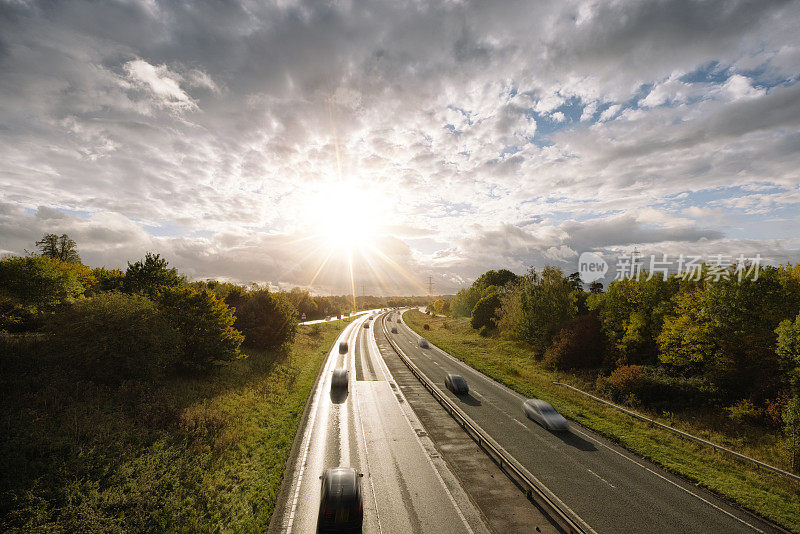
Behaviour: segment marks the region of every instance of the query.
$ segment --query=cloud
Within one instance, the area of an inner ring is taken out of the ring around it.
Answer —
[[[318,214],[309,214],[308,192],[342,177],[369,192],[383,219],[363,222],[380,228],[380,244],[412,277],[436,276],[438,287],[454,289],[486,268],[568,261],[570,253],[594,246],[617,250],[633,244],[712,243],[719,247],[752,238],[752,226],[767,228],[770,217],[797,220],[797,196],[800,141],[798,3],[777,1],[707,2],[552,2],[531,4],[372,2],[368,4],[299,2],[95,3],[73,0],[56,3],[34,2],[2,3],[0,17],[0,198],[12,216],[0,228],[0,249],[19,253],[51,228],[62,227],[79,241],[85,260],[120,265],[150,249],[162,249],[192,275],[303,284],[312,278],[289,243],[310,236]],[[758,237],[779,255],[790,257],[792,243],[767,230]],[[320,291],[349,291],[349,279],[320,279]],[[404,291],[418,291],[402,274],[382,272]],[[331,206],[330,216],[359,206]],[[757,182],[768,188],[761,191],[743,189]],[[379,283],[362,265],[364,279]]]

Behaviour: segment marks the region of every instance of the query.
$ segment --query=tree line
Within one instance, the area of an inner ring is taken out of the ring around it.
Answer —
[[[66,235],[47,234],[36,244],[40,252],[0,259],[0,334],[4,345],[9,346],[25,338],[43,341],[59,362],[81,370],[91,379],[101,382],[121,382],[128,379],[155,378],[176,371],[204,372],[243,356],[240,349],[271,350],[293,342],[300,317],[312,319],[352,312],[353,297],[342,296],[328,297],[314,296],[299,288],[277,292],[255,285],[248,287],[217,281],[190,281],[158,254],[149,252],[141,259],[128,263],[126,270],[90,267],[82,263],[75,242]],[[356,305],[375,307],[410,304],[416,299],[398,298],[358,297]]]
[[[793,444],[795,468],[800,467],[797,451],[800,447],[800,265],[766,266],[741,278],[735,275],[742,266],[732,266],[727,273],[712,273],[706,266],[694,277],[644,273],[639,277],[616,280],[604,291],[602,284],[594,283],[586,291],[577,273],[567,275],[559,268],[550,266],[518,276],[507,270],[489,271],[449,300],[434,301],[433,310],[456,317],[467,317],[482,336],[504,336],[529,344],[531,355],[547,368],[596,376],[595,389],[621,403],[669,410],[712,406],[720,409],[733,421],[784,429]]]

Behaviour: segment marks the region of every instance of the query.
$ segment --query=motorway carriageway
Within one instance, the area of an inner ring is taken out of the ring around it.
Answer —
[[[270,532],[315,533],[320,499],[320,477],[326,468],[349,465],[364,475],[362,482],[364,509],[364,533],[466,533],[483,534],[489,532],[480,514],[440,456],[394,382],[380,354],[373,335],[373,325],[363,329],[367,316],[356,319],[344,329],[324,363],[287,467],[281,492],[270,526]],[[331,375],[334,368],[348,368],[350,375],[349,394],[343,402],[330,396]],[[349,351],[345,354],[338,354],[339,341],[348,341]]]
[[[429,349],[421,349],[418,344],[419,336],[403,323],[392,321],[386,325],[389,332],[392,326],[398,327],[398,334],[389,334],[405,355],[473,420],[599,534],[636,532],[673,533],[755,533],[781,532],[772,525],[727,503],[709,492],[673,475],[570,420],[570,431],[560,435],[547,430],[525,417],[522,407],[525,398],[470,367],[431,344]],[[469,395],[458,397],[444,387],[446,373],[462,374],[469,386]],[[384,351],[384,358],[399,357],[392,351]]]

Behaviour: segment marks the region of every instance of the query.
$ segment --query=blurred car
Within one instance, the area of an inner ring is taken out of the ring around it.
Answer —
[[[339,344],[339,354],[343,354],[348,352],[348,345],[347,341],[341,341]]]
[[[538,423],[549,430],[556,431],[566,431],[569,427],[568,421],[562,416],[548,403],[539,399],[528,399],[523,404],[523,410],[528,418]]]
[[[364,328],[369,328],[370,323],[367,321],[368,322],[364,322],[363,327]]]
[[[401,320],[399,317],[396,322],[399,324],[400,322],[401,324]]]
[[[363,474],[357,473],[355,469],[348,467],[327,468],[321,477],[322,482],[321,497],[317,528],[317,532],[361,532],[363,521],[363,504],[361,486],[361,478]]]
[[[348,391],[349,385],[349,372],[345,369],[339,368],[334,370],[331,382],[331,390],[334,392],[344,392]]]
[[[422,338],[420,338],[418,343],[420,347],[425,349],[429,348],[429,344],[426,339]]]
[[[397,327],[392,327],[391,329],[391,333],[396,334],[398,333],[398,331]]]
[[[445,379],[445,386],[456,395],[465,394],[469,393],[469,388],[467,383],[465,379],[459,375],[452,373],[448,373]]]

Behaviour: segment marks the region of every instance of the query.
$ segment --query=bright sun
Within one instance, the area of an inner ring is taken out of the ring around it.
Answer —
[[[321,184],[306,200],[304,212],[313,226],[312,231],[323,237],[333,252],[349,252],[369,244],[387,220],[386,201],[374,188],[367,184],[360,184],[344,180],[336,180]]]

